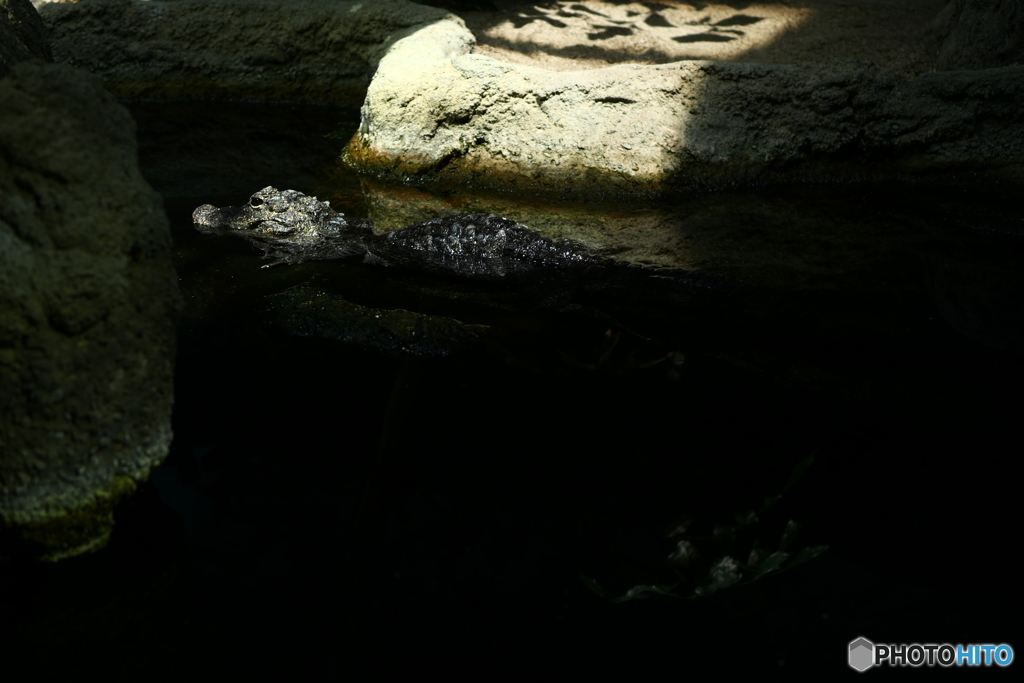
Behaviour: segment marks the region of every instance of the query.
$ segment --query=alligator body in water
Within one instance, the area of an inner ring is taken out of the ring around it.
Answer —
[[[492,214],[475,214],[436,218],[384,234],[374,234],[370,220],[347,217],[331,208],[329,203],[293,190],[279,190],[269,186],[253,194],[245,206],[219,208],[208,204],[194,209],[193,221],[198,231],[209,234],[232,234],[243,238],[264,252],[264,257],[277,259],[263,267],[317,260],[332,260],[362,253],[366,263],[492,280],[509,276],[550,273],[608,274],[612,271],[646,279],[652,276],[703,289],[731,290],[738,284],[713,275],[676,269],[648,268],[598,255],[579,242],[567,239],[551,240],[525,226]]]
[[[688,310],[707,305],[715,307],[744,286],[739,282],[706,273],[643,267],[596,254],[581,243],[569,240],[551,240],[518,223],[489,213],[436,218],[385,234],[375,234],[369,220],[345,217],[324,202],[296,191],[267,187],[252,195],[247,205],[221,208],[206,204],[193,211],[195,229],[208,234],[232,234],[243,238],[275,260],[264,267],[362,255],[366,263],[401,267],[480,280],[511,281],[522,286],[529,307],[563,311],[588,311],[627,329],[658,326],[657,321],[685,322],[680,306]]]
[[[276,260],[265,267],[281,264],[295,264],[310,260],[329,260],[363,253],[365,262],[486,279],[502,278],[508,275],[551,269],[608,267],[620,262],[593,254],[581,244],[568,240],[551,240],[520,224],[492,214],[476,214],[437,218],[381,235],[375,234],[369,220],[348,218],[330,208],[329,203],[293,190],[280,191],[272,187],[267,187],[252,195],[248,205],[220,208],[209,205],[200,206],[193,213],[194,224],[200,232],[233,234],[242,237]]]

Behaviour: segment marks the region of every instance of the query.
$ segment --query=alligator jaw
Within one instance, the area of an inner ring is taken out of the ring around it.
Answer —
[[[192,215],[193,222],[196,229],[203,234],[222,234],[228,231],[240,214],[244,207],[230,207],[218,208],[207,203],[195,209]]]

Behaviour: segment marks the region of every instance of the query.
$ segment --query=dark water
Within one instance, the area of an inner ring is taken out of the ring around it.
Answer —
[[[846,644],[860,635],[879,643],[1019,643],[1020,581],[1015,574],[1021,362],[1011,312],[1000,317],[999,349],[955,330],[922,286],[903,310],[905,333],[869,332],[836,340],[804,318],[749,322],[701,312],[652,342],[585,312],[555,313],[522,305],[515,293],[370,268],[354,260],[266,270],[244,242],[195,234],[188,217],[198,203],[235,204],[268,183],[319,194],[352,215],[366,215],[358,180],[333,163],[345,139],[323,136],[354,127],[356,112],[136,106],[143,171],[166,200],[187,309],[180,329],[172,451],[162,468],[119,514],[113,540],[101,553],[23,572],[21,596],[9,612],[18,656],[82,671],[100,669],[116,680],[180,680],[213,677],[324,680],[397,671],[497,679],[570,674],[679,675],[710,665],[753,672],[846,670]],[[364,306],[442,315],[501,331],[479,350],[443,359],[404,358],[327,340],[293,337],[266,323],[266,296],[306,282]],[[875,212],[915,210],[956,220],[965,210],[979,234],[996,234],[1000,258],[1012,258],[1021,223],[1015,207],[937,192],[925,203],[920,188],[879,197]],[[724,556],[752,565],[751,550],[790,553],[782,571],[689,601],[660,595],[614,602],[636,586],[655,585],[687,598],[706,586]],[[669,563],[682,538],[700,553],[689,566]],[[1006,308],[1010,296],[956,306]],[[825,547],[823,554],[789,568],[800,552]],[[845,190],[829,189],[821,201],[841,201]]]

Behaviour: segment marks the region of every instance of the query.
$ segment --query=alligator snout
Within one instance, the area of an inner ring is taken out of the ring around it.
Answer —
[[[192,217],[195,228],[200,232],[206,234],[218,234],[223,233],[225,228],[224,211],[210,204],[205,204],[196,208],[193,212]]]

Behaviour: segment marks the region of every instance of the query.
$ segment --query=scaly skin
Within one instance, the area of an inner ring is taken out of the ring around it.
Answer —
[[[196,228],[203,233],[230,233],[245,239],[277,260],[265,266],[342,258],[354,254],[364,254],[366,263],[397,266],[485,279],[498,279],[510,274],[531,272],[540,268],[549,269],[607,266],[615,262],[589,253],[582,245],[566,240],[553,241],[515,222],[490,214],[477,214],[433,219],[383,235],[374,235],[370,222],[360,219],[347,219],[324,202],[296,191],[267,187],[252,195],[247,206],[219,208],[203,204],[192,213]]]
[[[342,258],[362,253],[365,263],[406,268],[495,281],[512,276],[577,274],[597,288],[650,286],[655,281],[683,286],[683,290],[708,289],[729,293],[742,284],[716,276],[681,270],[647,268],[596,255],[581,244],[570,240],[551,240],[518,223],[489,213],[436,218],[382,235],[375,235],[369,220],[346,217],[330,208],[329,203],[293,190],[280,191],[269,186],[252,195],[247,206],[219,208],[206,204],[192,212],[196,229],[204,233],[229,233],[243,238],[264,252],[264,257],[277,259],[262,267]]]
[[[208,204],[199,207],[192,213],[196,229],[205,234],[229,233],[243,238],[264,251],[264,258],[273,257],[277,260],[263,267],[282,264],[295,264],[310,260],[330,260],[365,252],[364,240],[373,235],[369,222],[359,219],[345,219],[344,215],[331,209],[328,203],[292,190],[281,191],[269,186],[252,195],[248,204],[243,206],[218,208]]]
[[[334,259],[363,254],[364,262],[490,281],[512,281],[530,294],[533,305],[552,310],[590,311],[617,327],[632,329],[633,321],[659,326],[666,320],[687,320],[679,312],[694,305],[718,307],[745,286],[740,282],[698,272],[643,267],[594,254],[583,245],[569,240],[553,241],[520,224],[489,213],[437,218],[382,235],[375,235],[369,220],[346,218],[324,202],[296,191],[267,187],[252,195],[247,205],[236,207],[199,206],[193,213],[194,226],[202,233],[229,233],[243,238],[276,260],[262,267]]]

